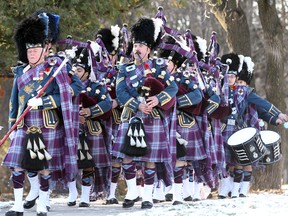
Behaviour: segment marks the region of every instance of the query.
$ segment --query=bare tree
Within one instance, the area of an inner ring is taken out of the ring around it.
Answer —
[[[266,92],[267,100],[274,104],[281,110],[285,110],[284,91],[284,64],[283,33],[283,28],[279,19],[277,9],[276,11],[275,1],[271,0],[258,0],[259,16],[262,25],[264,36],[265,46],[266,68],[267,77],[265,86]],[[283,161],[266,167],[265,171],[260,171],[254,175],[255,180],[256,184],[254,186],[255,189],[281,189],[281,182],[283,166]],[[286,136],[283,127],[274,127],[273,130],[278,131],[281,135],[282,139],[282,143],[286,140]],[[286,155],[287,149],[282,144],[283,155]],[[256,175],[260,173],[263,175]]]

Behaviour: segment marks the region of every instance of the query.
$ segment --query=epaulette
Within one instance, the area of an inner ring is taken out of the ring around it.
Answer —
[[[117,67],[117,71],[120,73],[125,73],[136,69],[136,67],[133,62],[129,62],[129,63],[122,64],[118,64]]]
[[[23,72],[26,68],[26,71],[30,69],[31,67],[31,66],[27,64],[22,62],[18,62],[18,64],[17,65],[10,68],[12,73],[15,75],[17,74],[20,68],[23,68]]]

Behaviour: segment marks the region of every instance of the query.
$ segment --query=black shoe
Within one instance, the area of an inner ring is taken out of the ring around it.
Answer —
[[[228,195],[230,198],[232,193],[230,192],[229,192]]]
[[[155,204],[160,203],[166,201],[164,200],[153,199],[153,204]]]
[[[173,199],[173,194],[166,194],[165,197],[166,201],[172,201]]]
[[[68,202],[67,205],[70,206],[75,206],[76,205],[76,201],[72,201],[74,202]]]
[[[142,199],[139,195],[135,200],[134,198],[134,202],[142,201]]]
[[[23,212],[18,212],[11,210],[10,210],[6,212],[5,215],[6,216],[23,216]]]
[[[49,212],[51,208],[50,206],[46,206],[47,212]]]
[[[145,201],[141,203],[141,209],[151,209],[153,207],[153,203],[152,203],[148,201]]]
[[[226,197],[222,195],[218,195],[218,199],[225,199]]]
[[[35,205],[36,201],[36,199],[39,197],[37,196],[36,198],[30,201],[25,200],[23,206],[25,209],[29,209],[33,207]]]
[[[119,204],[118,200],[115,198],[110,198],[112,199],[106,200],[106,205],[115,204]]]
[[[90,204],[89,203],[81,202],[79,203],[79,207],[90,207]]]
[[[37,211],[37,216],[47,216],[47,213],[45,212],[40,212],[38,213]]]
[[[124,201],[122,205],[123,208],[130,208],[134,206],[135,201],[134,200],[124,199]]]
[[[196,198],[191,201],[195,202],[200,201],[200,199]]]
[[[234,199],[235,198],[239,198],[237,196],[233,196],[230,198]]]
[[[193,200],[191,196],[189,196],[185,198],[184,197],[184,201],[192,201]]]
[[[171,204],[174,205],[184,204],[182,203],[184,202],[179,201],[175,201]]]
[[[238,194],[240,195],[238,196],[243,198],[247,196],[243,194]]]

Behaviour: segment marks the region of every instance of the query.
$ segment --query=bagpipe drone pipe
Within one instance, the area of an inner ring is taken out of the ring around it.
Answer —
[[[203,95],[202,102],[196,105],[193,110],[193,114],[197,115],[202,114],[206,110],[211,118],[219,119],[223,118],[231,113],[231,109],[228,102],[228,85],[223,85],[226,88],[221,88],[220,83],[226,73],[228,69],[228,65],[222,64],[217,56],[219,52],[219,45],[216,40],[216,34],[214,31],[211,36],[210,43],[207,54],[209,55],[204,59],[198,60],[197,55],[193,55],[191,59],[190,59],[193,64],[195,64],[198,76],[199,83],[202,82],[203,87]],[[192,37],[190,30],[187,30],[185,34],[186,38],[191,49],[195,52],[194,43],[198,43],[192,39]],[[227,78],[225,78],[225,82],[227,83]]]

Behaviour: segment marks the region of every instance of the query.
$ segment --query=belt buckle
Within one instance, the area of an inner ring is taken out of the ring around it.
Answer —
[[[228,119],[227,122],[228,125],[235,125],[235,119]]]

